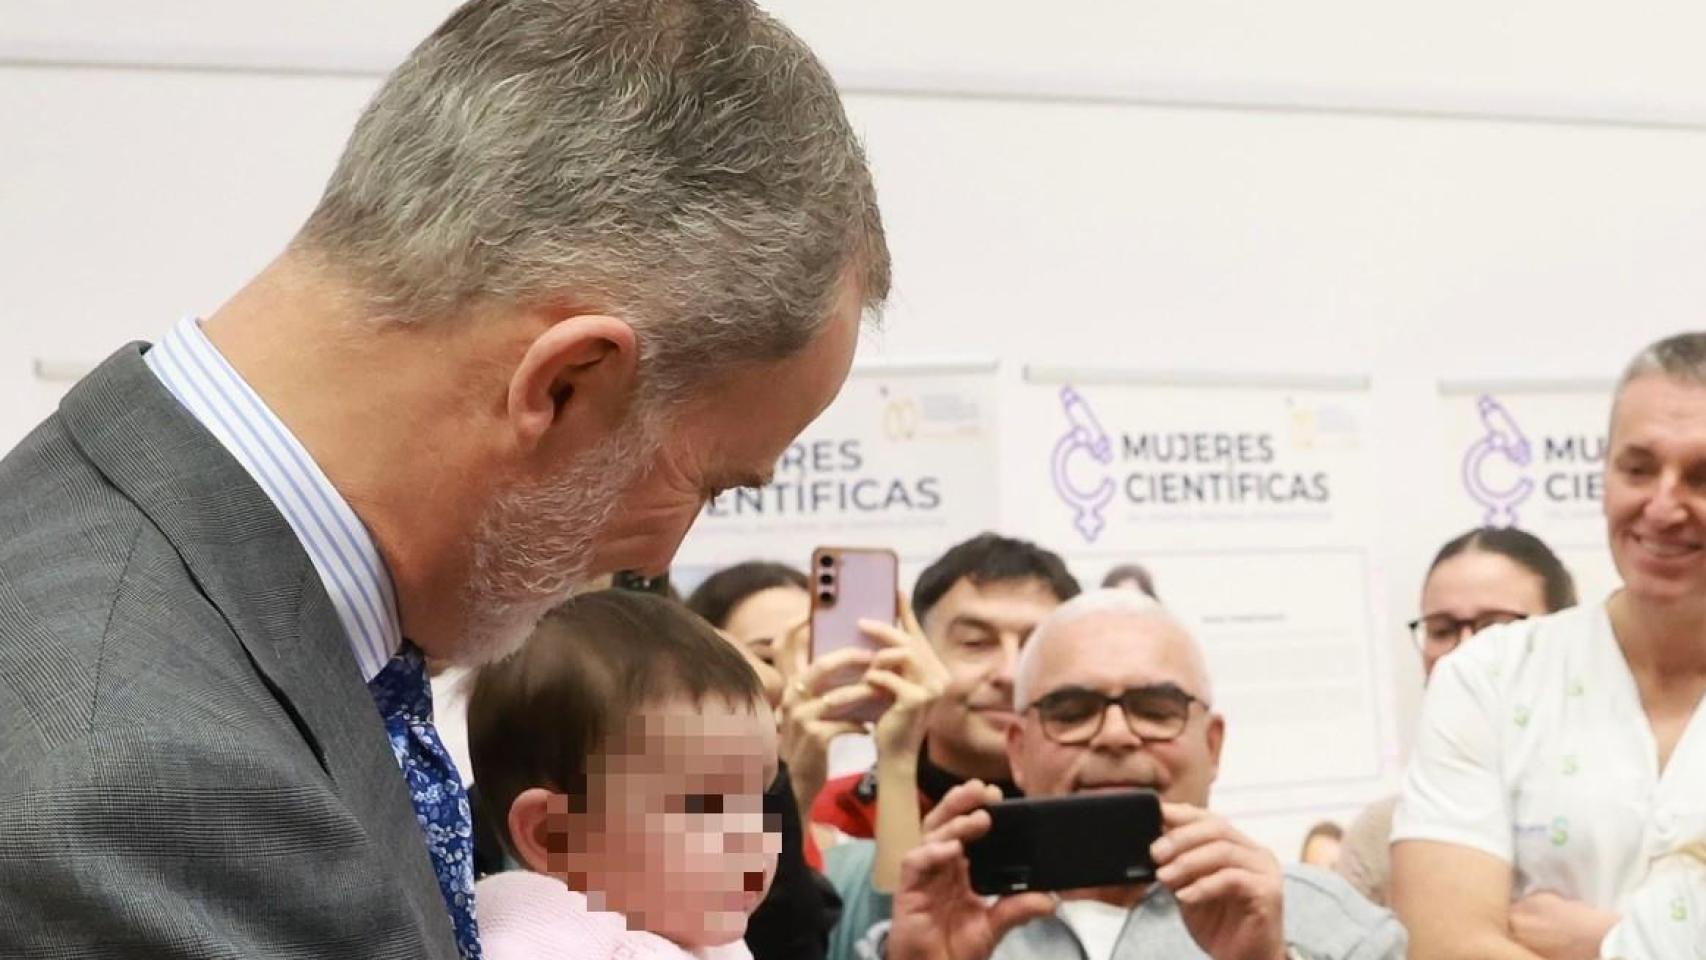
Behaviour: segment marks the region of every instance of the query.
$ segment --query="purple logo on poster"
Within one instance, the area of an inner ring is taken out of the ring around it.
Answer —
[[[1115,483],[1102,472],[1099,482],[1087,489],[1073,481],[1070,465],[1074,455],[1084,454],[1103,467],[1113,464],[1114,454],[1111,440],[1100,425],[1084,398],[1070,386],[1062,386],[1059,399],[1070,428],[1057,442],[1053,450],[1051,467],[1054,488],[1061,499],[1075,511],[1074,525],[1087,542],[1094,542],[1106,526],[1102,512],[1116,495]]]
[[[1466,451],[1461,468],[1463,482],[1468,495],[1485,509],[1484,521],[1487,526],[1499,527],[1516,526],[1518,522],[1517,508],[1534,492],[1534,481],[1525,476],[1506,486],[1495,485],[1486,478],[1486,465],[1490,459],[1497,457],[1516,467],[1528,467],[1534,458],[1531,443],[1505,408],[1492,396],[1484,395],[1479,398],[1477,409],[1485,434]]]

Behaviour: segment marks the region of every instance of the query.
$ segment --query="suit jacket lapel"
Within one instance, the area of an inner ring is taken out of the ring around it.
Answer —
[[[179,554],[199,588],[221,612],[260,673],[289,712],[347,804],[392,863],[419,916],[438,942],[453,942],[450,924],[407,789],[342,625],[311,562],[287,522],[241,465],[173,398],[142,361],[143,344],[130,344],[118,351],[65,397],[59,410],[74,441],[97,468],[160,529]]]
[[[423,833],[376,708],[367,687],[362,683],[344,630],[316,574],[313,589],[304,593],[298,628],[304,648],[317,649],[333,644],[345,651],[347,663],[328,657],[306,657],[299,660],[300,675],[305,684],[327,690],[345,685],[353,678],[359,692],[322,703],[324,752],[342,796],[366,826],[378,849],[397,852],[400,856],[393,868],[404,877],[412,908],[439,942],[454,943],[454,934]]]

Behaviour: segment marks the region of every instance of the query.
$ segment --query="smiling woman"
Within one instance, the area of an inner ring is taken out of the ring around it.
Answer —
[[[1698,730],[1706,678],[1706,461],[1706,334],[1682,334],[1651,345],[1629,364],[1616,393],[1604,484],[1607,535],[1624,587],[1602,603],[1491,627],[1439,662],[1432,675],[1416,748],[1395,820],[1393,897],[1419,958],[1526,956],[1517,947],[1549,955],[1554,948],[1597,957],[1600,941],[1619,918],[1614,909],[1645,880],[1652,862],[1706,831],[1706,734]]]

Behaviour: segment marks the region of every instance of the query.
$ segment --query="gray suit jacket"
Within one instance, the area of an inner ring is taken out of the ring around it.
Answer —
[[[153,377],[136,343],[119,351],[69,393],[58,410],[0,463],[0,958],[455,958],[450,923],[406,789],[344,631],[311,564],[288,525],[248,475]]]

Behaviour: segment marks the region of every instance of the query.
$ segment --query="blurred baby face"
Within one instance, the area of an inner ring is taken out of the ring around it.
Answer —
[[[729,943],[744,936],[748,916],[760,904],[772,879],[780,846],[779,824],[766,824],[762,795],[776,773],[776,724],[766,704],[731,705],[713,693],[700,704],[678,699],[648,707],[630,718],[628,729],[617,733],[590,778],[585,853],[571,852],[571,863],[584,856],[584,868],[569,871],[584,876],[591,908],[624,914],[631,928],[648,930],[690,949]]]

